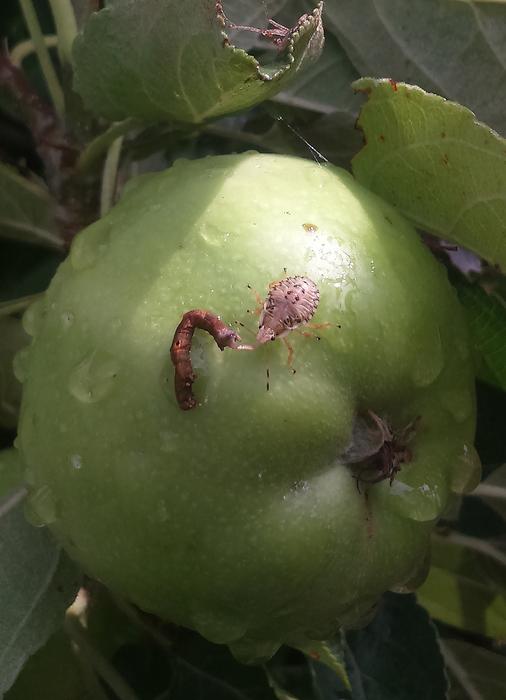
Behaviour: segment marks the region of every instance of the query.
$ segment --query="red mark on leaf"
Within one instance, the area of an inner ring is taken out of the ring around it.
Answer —
[[[391,79],[389,79],[389,82],[391,86],[394,91],[397,91],[398,87],[397,83],[395,80]]]
[[[385,136],[382,134],[379,135],[379,140],[382,142],[386,141],[385,140]]]

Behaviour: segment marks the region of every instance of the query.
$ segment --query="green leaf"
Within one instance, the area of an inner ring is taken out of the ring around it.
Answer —
[[[330,669],[345,689],[351,689],[350,681],[346,671],[343,646],[340,640],[336,638],[335,640],[323,641],[315,641],[301,646],[297,644],[297,648],[309,657],[313,661],[323,665]]]
[[[506,142],[486,126],[477,122],[469,110],[413,86],[382,80],[364,78],[353,84],[356,89],[367,93],[369,97],[360,114],[359,125],[365,133],[366,145],[353,160],[353,170],[359,181],[398,208],[419,227],[446,239],[453,240],[506,270]]]
[[[61,630],[53,634],[49,641],[30,658],[17,678],[14,684],[5,696],[5,700],[28,700],[40,697],[43,688],[43,697],[52,700],[94,700],[87,690],[83,688],[84,682],[81,667],[77,657],[72,649],[69,638]]]
[[[506,391],[506,307],[503,302],[492,294],[488,295],[479,284],[469,284],[461,281],[457,286],[457,290],[460,301],[464,307],[470,330],[471,338],[475,353],[478,357],[478,369],[483,368],[483,378]]]
[[[2,554],[2,575],[0,579],[0,608],[2,612],[2,623],[0,627],[0,697],[10,688],[29,656],[39,649],[62,623],[65,610],[74,598],[78,587],[78,576],[75,566],[55,543],[46,530],[34,528],[25,521],[21,505],[1,510],[0,547]]]
[[[480,497],[493,509],[506,520],[506,463],[492,472],[475,490],[472,495]]]
[[[414,595],[386,594],[374,620],[364,629],[347,633],[347,665],[353,689],[353,698],[357,700],[407,700],[446,700],[447,683],[442,656],[439,649],[436,631],[427,614],[416,602]]]
[[[504,34],[506,7],[502,4],[475,4],[448,0],[409,0],[409,11],[404,0],[325,0],[325,25],[327,33],[332,32],[338,37],[359,74],[363,76],[384,76],[415,84],[428,91],[437,93],[472,109],[480,119],[506,136],[506,114],[504,108],[506,100],[506,45]]]
[[[454,536],[434,538],[432,550],[432,564],[427,580],[417,592],[418,600],[429,612],[435,618],[445,623],[464,630],[500,639],[506,638],[506,601],[504,595],[506,588],[506,567],[500,561],[506,558],[497,550],[497,557],[489,556],[496,551],[486,542],[471,537]]]
[[[59,249],[63,248],[63,243],[57,231],[55,216],[56,205],[47,191],[43,187],[20,176],[13,168],[0,163],[0,237],[47,246]]]
[[[266,664],[265,668],[270,684],[279,700],[338,700],[350,697],[351,686],[345,666],[343,642],[337,638],[326,642],[317,641],[294,645],[292,648],[284,647]],[[297,654],[294,649],[300,650],[303,654]]]
[[[17,352],[28,344],[29,338],[23,329],[20,319],[7,316],[2,317],[0,303],[0,336],[3,340],[0,344],[0,426],[10,428],[16,428],[21,398],[21,385],[14,375],[13,364],[14,357]]]
[[[159,696],[158,700],[188,700],[192,698],[205,698],[205,700],[274,700],[275,696],[261,667],[243,666],[235,660],[225,646],[209,643],[197,634],[181,629],[173,649],[173,655],[168,659],[171,669],[171,683],[166,692]]]
[[[268,65],[262,65],[252,56],[230,44],[227,37],[224,17],[216,0],[198,0],[182,3],[177,0],[144,0],[141,4],[135,0],[111,0],[107,7],[91,16],[74,44],[75,87],[92,111],[111,120],[133,117],[148,121],[171,120],[182,122],[200,123],[210,118],[248,108],[276,94],[307,64],[319,57],[323,44],[320,5],[297,24],[285,49]]]
[[[504,655],[492,652],[484,648],[456,639],[446,639],[441,642],[442,650],[452,682],[449,700],[460,700],[464,697],[473,700],[503,700],[506,696],[506,660]],[[462,696],[461,690],[465,691]]]

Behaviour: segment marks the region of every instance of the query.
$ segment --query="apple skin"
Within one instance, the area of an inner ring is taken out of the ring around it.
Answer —
[[[28,512],[37,524],[47,524],[86,571],[135,604],[165,620],[193,628],[212,641],[228,644],[242,659],[266,658],[283,642],[328,638],[342,625],[360,623],[386,589],[411,590],[424,579],[430,531],[454,492],[473,488],[480,472],[472,445],[475,423],[474,382],[463,315],[445,273],[408,223],[387,204],[358,185],[346,171],[297,158],[249,153],[178,162],[168,171],[131,180],[118,206],[76,237],[68,258],[59,268],[45,297],[28,310],[23,323],[34,341],[17,366],[24,388],[18,444],[31,490]],[[318,284],[321,299],[313,322],[330,325],[318,330],[320,339],[290,332],[295,375],[287,364],[287,349],[280,339],[249,352],[219,349],[208,334],[196,331],[191,358],[198,378],[193,387],[200,405],[182,412],[175,399],[169,347],[183,313],[195,307],[210,310],[230,324],[240,320],[243,342],[253,342],[258,323],[255,295],[264,298],[271,282],[292,275],[305,275]],[[387,480],[359,490],[351,469],[338,458],[350,443],[354,417],[371,409],[399,430],[418,417],[417,433],[410,446],[413,456],[391,484]]]

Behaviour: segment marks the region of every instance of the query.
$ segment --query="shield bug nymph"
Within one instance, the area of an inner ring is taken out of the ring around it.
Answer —
[[[309,322],[314,315],[318,307],[320,296],[318,287],[313,281],[304,276],[293,276],[271,284],[260,315],[259,328],[256,339],[259,345],[285,336],[291,331]]]

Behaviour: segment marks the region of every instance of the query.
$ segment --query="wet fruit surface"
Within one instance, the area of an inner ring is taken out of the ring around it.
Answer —
[[[443,512],[452,491],[470,488],[480,470],[473,450],[474,388],[462,315],[445,273],[406,222],[385,203],[362,189],[344,171],[293,158],[250,154],[176,163],[169,171],[134,180],[113,212],[77,236],[68,260],[60,268],[45,298],[28,312],[24,326],[33,336],[32,346],[19,363],[24,392],[19,443],[33,494],[28,507],[32,521],[49,525],[86,570],[146,610],[195,629],[213,641],[228,643],[242,658],[268,657],[282,641],[328,637],[337,627],[363,618],[386,588],[406,589],[418,582],[426,562],[428,536],[434,520]],[[248,352],[220,351],[209,334],[196,331],[191,350],[198,407],[181,412],[175,396],[169,348],[176,328],[186,310],[205,308],[239,329],[245,342],[254,342],[258,329],[255,293],[266,298],[271,283],[300,275],[313,281],[320,293],[312,322],[321,326],[318,335],[307,326],[289,332],[293,365],[287,363],[287,349],[279,337]],[[407,461],[393,478],[358,489],[352,468],[340,459],[357,437],[357,417],[373,410],[397,434],[418,418]]]

